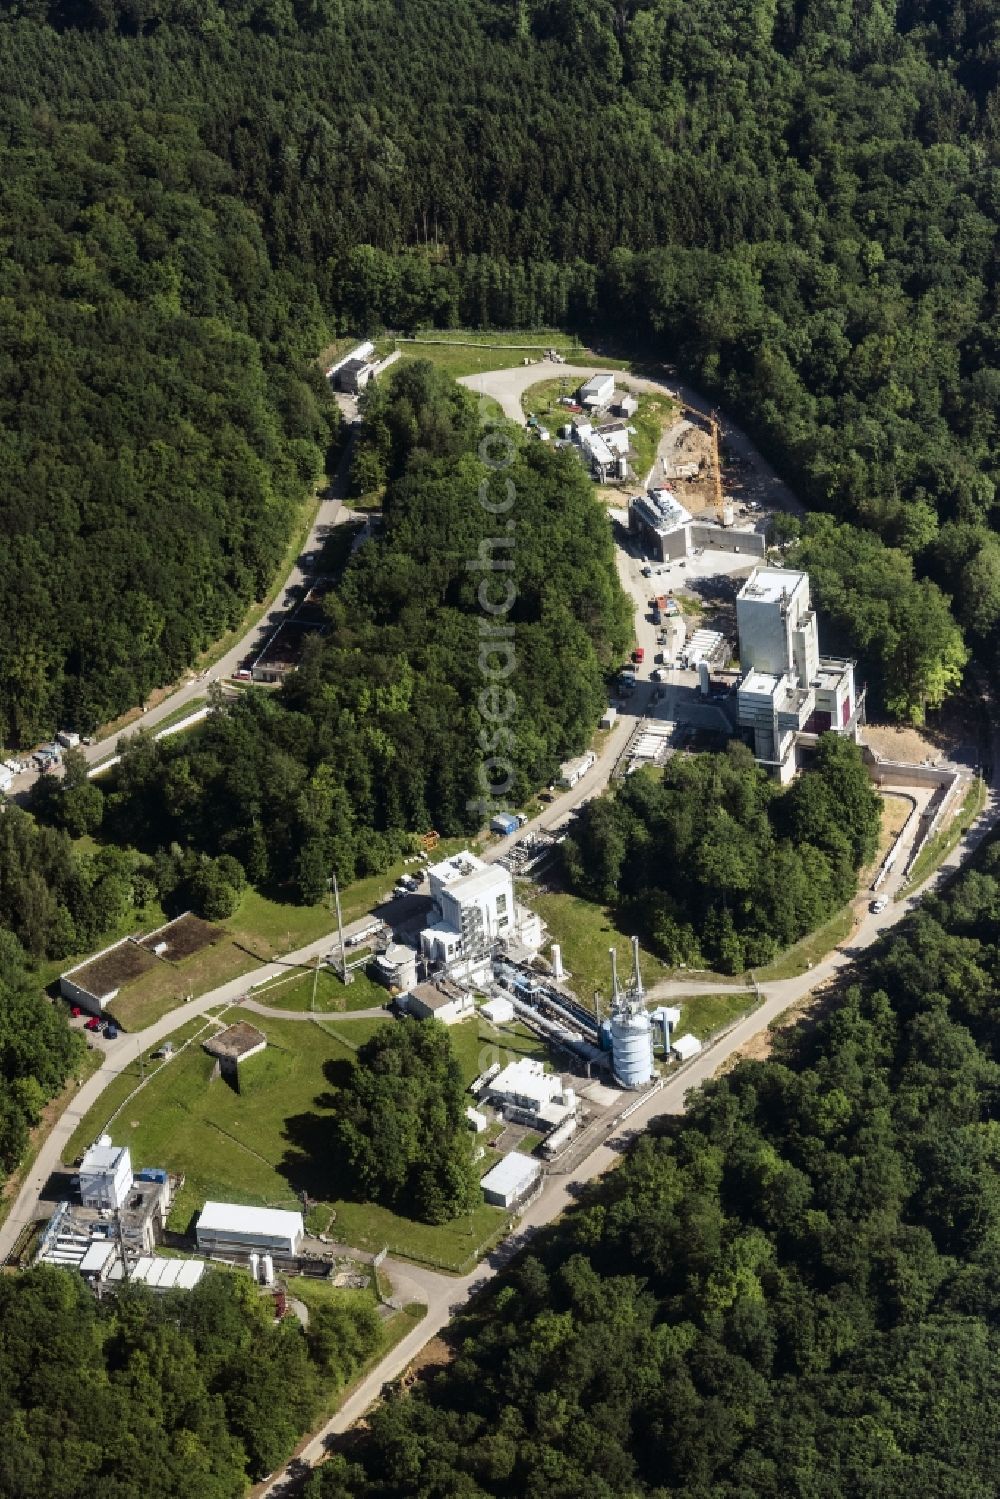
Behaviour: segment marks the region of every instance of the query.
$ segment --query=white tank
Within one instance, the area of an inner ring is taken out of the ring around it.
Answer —
[[[261,1277],[262,1283],[267,1286],[273,1285],[274,1281],[274,1277],[273,1258],[269,1253],[265,1253],[262,1258],[261,1267],[262,1272]]]
[[[249,1258],[249,1268],[251,1276],[255,1282],[259,1279],[259,1261],[260,1257],[256,1251],[251,1251]]]
[[[651,1081],[653,1074],[653,1042],[651,1022],[648,1014],[643,1009],[631,1012],[621,1010],[612,1015],[611,1024],[612,1056],[613,1072],[623,1086],[631,1088],[641,1087]]]
[[[576,1094],[574,1088],[564,1088],[563,1093],[563,1104],[568,1109],[575,1110],[577,1106]]]
[[[554,942],[551,946],[551,960],[554,979],[561,980],[564,976],[564,972],[560,944]]]

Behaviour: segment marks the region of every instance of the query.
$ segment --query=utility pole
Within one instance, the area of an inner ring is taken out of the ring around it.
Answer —
[[[318,978],[320,969],[321,955],[317,952],[314,971],[314,980],[312,989],[311,1010],[315,1012],[316,1006],[316,999],[318,983]]]
[[[346,955],[346,949],[344,937],[341,906],[339,894],[339,887],[335,871],[331,876],[336,907],[341,957],[341,976],[345,986],[348,982]]]

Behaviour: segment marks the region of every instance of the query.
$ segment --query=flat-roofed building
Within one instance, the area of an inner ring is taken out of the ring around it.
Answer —
[[[300,1212],[280,1210],[209,1201],[205,1203],[196,1225],[196,1237],[199,1249],[208,1253],[243,1252],[268,1250],[283,1254],[296,1254],[304,1232],[303,1218]]]
[[[531,1194],[541,1178],[542,1167],[540,1162],[520,1152],[511,1151],[481,1179],[481,1184],[486,1202],[508,1210],[515,1207]]]
[[[737,625],[742,676],[737,695],[739,725],[751,740],[756,758],[785,782],[796,772],[798,746],[828,729],[856,738],[862,706],[855,688],[853,661],[820,656],[817,617],[811,603],[808,573],[799,570],[757,566],[737,597]]]
[[[408,1013],[420,1019],[436,1019],[447,1026],[475,1016],[475,1005],[472,993],[463,987],[442,977],[436,981],[417,984],[405,995],[400,998],[399,1004]]]
[[[103,1135],[84,1154],[79,1170],[80,1194],[83,1206],[98,1210],[113,1211],[121,1208],[127,1199],[133,1183],[133,1170],[128,1146],[114,1146],[109,1135]]]

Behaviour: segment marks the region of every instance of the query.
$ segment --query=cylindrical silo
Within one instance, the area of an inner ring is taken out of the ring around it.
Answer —
[[[622,1010],[615,1013],[611,1019],[612,1061],[614,1074],[623,1086],[631,1088],[641,1087],[650,1082],[653,1075],[653,1043],[651,1022],[645,1010],[629,1011]]]
[[[561,945],[557,943],[552,943],[551,948],[551,962],[554,978],[558,981],[563,979],[564,973],[561,950]]]
[[[262,1274],[261,1277],[263,1285],[269,1286],[274,1283],[274,1276],[273,1259],[270,1253],[265,1253],[262,1258],[261,1267]]]
[[[252,1279],[256,1282],[259,1277],[259,1254],[255,1251],[251,1251],[249,1258],[249,1268]]]

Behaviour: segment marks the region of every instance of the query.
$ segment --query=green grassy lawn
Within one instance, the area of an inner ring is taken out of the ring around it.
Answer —
[[[640,481],[644,480],[654,463],[658,446],[663,433],[676,417],[677,408],[666,395],[646,393],[638,395],[638,411],[630,420],[630,425],[636,429],[632,441],[631,465]]]
[[[765,967],[754,970],[754,976],[760,983],[799,976],[817,963],[849,936],[854,926],[854,912],[852,904],[848,904],[821,926],[788,949]]]
[[[624,980],[631,971],[630,937],[617,927],[606,909],[575,896],[564,893],[541,893],[529,888],[524,897],[527,904],[538,912],[548,927],[550,939],[560,942],[564,966],[569,974],[568,983],[582,1003],[592,1007],[595,990],[599,990],[604,1004],[609,1000],[611,987],[609,949],[613,945],[617,948],[620,977]],[[673,975],[673,970],[644,949],[639,956],[643,983],[648,986]]]
[[[983,780],[977,776],[967,792],[961,806],[949,825],[932,837],[921,851],[900,894],[904,896],[924,882],[941,864],[956,846],[969,827],[982,812],[986,798],[986,786]]]
[[[270,898],[248,887],[234,916],[224,924],[225,935],[213,946],[199,951],[179,965],[160,963],[122,990],[110,1009],[125,1030],[134,1031],[146,1027],[183,1002],[188,993],[197,996],[244,974],[251,978],[258,968],[325,935],[335,936],[336,918],[327,903],[306,907]],[[397,877],[406,867],[400,859],[388,872],[357,881],[340,893],[345,925],[358,918],[388,896]],[[152,905],[141,913],[129,912],[117,932],[109,934],[106,945],[124,935],[152,930],[168,919],[157,905]],[[83,953],[38,967],[39,981],[47,987],[62,973],[91,954]],[[463,846],[460,839],[440,845],[444,851]],[[353,1002],[348,1008],[362,1007]]]
[[[450,1035],[462,1068],[463,1078],[467,1085],[497,1061],[503,1066],[524,1056],[531,1056],[544,1061],[550,1058],[549,1048],[522,1024],[516,1023],[495,1027],[481,1017],[464,1021],[450,1028]]]
[[[317,978],[313,970],[276,980],[255,990],[253,997],[269,1007],[300,1012],[312,1010],[321,1014],[333,1014],[384,1006],[389,1002],[389,995],[386,989],[372,980],[361,970],[355,970],[351,983],[345,986],[338,974],[323,964]],[[312,1002],[315,984],[315,1007]]]
[[[372,1288],[356,1289],[334,1286],[329,1279],[310,1276],[296,1276],[288,1279],[286,1283],[288,1295],[302,1302],[312,1312],[326,1306],[349,1306],[360,1297],[376,1305],[378,1300]],[[370,1267],[358,1265],[358,1273]]]
[[[560,397],[574,397],[580,385],[580,376],[561,376],[542,381],[528,388],[522,396],[521,404],[525,417],[533,415],[556,436],[561,426],[572,421],[574,415],[560,404]]]
[[[753,990],[740,992],[720,993],[700,995],[678,1001],[681,1015],[676,1034],[690,1033],[705,1041],[754,1007],[756,1002]]]
[[[170,1228],[183,1233],[208,1198],[295,1209],[302,1191],[329,1208],[329,1233],[362,1249],[377,1250],[386,1244],[397,1253],[455,1268],[502,1230],[505,1219],[500,1211],[483,1205],[451,1223],[436,1227],[413,1223],[387,1209],[350,1199],[351,1184],[331,1144],[337,1090],[348,1077],[356,1047],[388,1020],[303,1022],[249,1017],[268,1036],[268,1050],[242,1064],[239,1094],[222,1078],[211,1079],[215,1064],[197,1041],[158,1068],[142,1090],[120,1111],[113,1127],[114,1139],[129,1145],[136,1165],[163,1165],[186,1178],[170,1214]],[[95,1137],[138,1082],[138,1068],[130,1064],[83,1120],[66,1150],[70,1160]],[[204,1022],[192,1022],[174,1037],[176,1047]]]
[[[628,362],[599,355],[581,345],[572,335],[552,330],[518,330],[506,332],[485,332],[429,329],[419,332],[410,339],[386,337],[375,344],[381,358],[397,347],[401,350],[401,362],[410,359],[428,359],[457,378],[477,373],[509,368],[522,362],[524,358],[540,359],[550,347],[565,355],[569,362],[609,368],[628,368]]]

